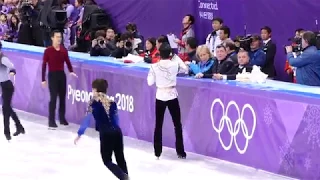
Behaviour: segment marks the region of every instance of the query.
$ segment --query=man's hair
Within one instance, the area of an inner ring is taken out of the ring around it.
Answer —
[[[316,41],[316,34],[314,32],[310,31],[307,31],[303,33],[302,38],[307,42],[309,46],[316,46],[317,42]]]
[[[243,49],[240,49],[238,53],[238,54],[243,53],[247,54],[248,58],[249,56],[249,52]]]
[[[270,34],[272,33],[272,29],[270,27],[266,26],[265,26],[261,28],[261,30],[265,30],[269,33],[267,34]]]
[[[215,48],[218,49],[223,48],[226,52],[226,47],[222,45],[219,45]]]
[[[169,59],[172,52],[172,49],[169,43],[164,42],[164,44],[163,42],[159,48],[160,55],[161,59]]]
[[[51,38],[54,37],[55,34],[58,33],[62,35],[61,31],[57,30],[53,30],[51,33]]]
[[[124,32],[126,33],[121,34],[120,39],[124,41],[129,39],[133,39],[134,38],[133,34],[129,32]]]
[[[294,31],[300,33],[304,31],[304,29],[300,28],[299,28]]]
[[[255,34],[256,35],[252,35],[251,38],[253,41],[259,40],[260,42],[262,40],[260,36]]]
[[[192,49],[196,49],[198,45],[196,38],[192,37],[188,37],[190,38],[187,38],[186,44],[189,45],[190,48]]]
[[[228,34],[228,39],[230,37],[231,33],[230,28],[227,26],[223,26],[219,29],[225,33],[223,34]]]
[[[216,18],[213,18],[212,22],[217,21],[221,24],[225,23],[224,22],[223,19],[219,17],[214,17]]]
[[[104,37],[105,39],[106,35],[106,31],[104,30],[98,30],[97,32],[96,30],[95,37],[95,38],[102,37]]]
[[[108,85],[108,81],[104,79],[95,79],[92,83],[92,88],[96,89],[97,92],[106,93],[107,93]]]
[[[189,14],[185,15],[189,17],[190,24],[193,25],[195,23],[195,19],[193,15]]]
[[[157,40],[159,44],[160,43],[169,43],[168,37],[165,35],[160,35]]]
[[[234,42],[232,41],[228,41],[225,43],[225,47],[230,49],[231,50],[237,50],[237,48]]]

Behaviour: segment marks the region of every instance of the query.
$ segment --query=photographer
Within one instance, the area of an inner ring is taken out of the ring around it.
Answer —
[[[144,42],[144,38],[139,32],[136,24],[132,23],[128,23],[126,26],[126,28],[127,32],[131,33],[135,39],[139,39],[142,42]],[[144,44],[142,43],[139,44],[139,49],[144,49]]]
[[[30,0],[25,0],[20,3],[18,8],[20,13],[21,25],[20,29],[18,33],[18,43],[39,46],[43,46],[43,37],[38,35],[43,33],[41,33],[39,18],[39,14],[42,7],[41,2],[38,1],[40,0],[34,0],[28,1]]]
[[[296,71],[296,77],[297,83],[305,85],[314,86],[320,86],[320,55],[317,49],[316,44],[316,34],[310,31],[308,31],[304,33],[303,32],[301,44],[302,48],[302,53],[296,57],[295,56],[293,52],[293,47],[291,46],[286,46],[287,58],[290,65],[297,68]]]
[[[92,44],[90,52],[90,56],[110,56],[111,54],[112,49],[108,44],[105,37],[106,34],[104,30],[98,30],[95,35],[95,39],[92,40]]]
[[[132,33],[131,33],[128,32],[121,35],[120,38],[117,43],[117,47],[115,51],[112,52],[111,56],[116,58],[120,58],[128,56],[128,54],[139,55],[139,53],[143,52],[143,49],[139,49],[142,47],[138,45],[141,44],[141,40],[139,39],[135,39]]]
[[[293,52],[295,53],[296,51],[299,52],[301,51],[301,38],[305,30],[300,28],[295,31],[295,34],[294,38],[290,38],[287,40],[291,41],[291,45],[293,48]],[[288,74],[291,79],[292,82],[296,83],[296,68],[291,66],[290,65],[287,59],[285,63],[285,67],[284,69],[287,74]]]

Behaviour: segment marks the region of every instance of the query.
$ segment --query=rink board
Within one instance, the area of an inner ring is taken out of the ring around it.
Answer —
[[[177,86],[182,115],[182,121],[184,132],[184,141],[187,151],[205,155],[229,161],[276,173],[302,179],[313,179],[320,178],[320,172],[319,167],[320,159],[317,154],[320,149],[320,93],[319,88],[310,87],[282,82],[270,81],[264,84],[254,84],[231,81],[196,80],[192,78],[179,77]],[[149,68],[148,64],[124,64],[110,57],[91,57],[87,54],[70,52],[69,55],[78,78],[67,76],[67,108],[66,117],[70,122],[79,123],[84,115],[87,103],[91,96],[91,81],[96,78],[106,78],[109,83],[108,95],[114,98],[119,108],[120,123],[126,136],[152,142],[155,119],[154,113],[155,95],[155,88],[147,85],[146,77]],[[43,48],[3,42],[5,56],[9,57],[15,65],[17,72],[15,79],[16,92],[13,101],[15,108],[41,115],[48,116],[49,89],[41,87],[41,73]],[[167,111],[163,128],[163,142],[165,146],[174,147],[175,139],[172,122]]]

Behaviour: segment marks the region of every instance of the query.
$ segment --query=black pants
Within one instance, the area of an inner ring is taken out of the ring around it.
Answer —
[[[63,121],[65,121],[65,112],[66,106],[65,108],[66,94],[66,74],[63,72],[65,71],[58,71],[54,72],[49,72],[48,77],[48,84],[50,93],[49,112],[49,124],[54,123],[55,123],[55,113],[56,107],[57,97],[59,97],[59,116],[60,122]]]
[[[17,115],[14,111],[11,106],[12,96],[13,98],[14,88],[13,84],[9,79],[8,81],[2,82],[1,81],[2,97],[2,108],[4,120],[4,134],[6,135],[10,135],[10,118],[11,116],[15,123],[17,129],[22,128],[22,126],[19,119]]]
[[[123,136],[121,131],[120,128],[115,128],[117,129],[114,129],[104,133],[100,133],[100,150],[103,162],[105,165],[118,179],[123,180],[128,172],[126,162],[124,157]],[[117,165],[112,162],[112,156],[113,152],[114,152]]]
[[[166,107],[168,107],[170,113],[173,121],[176,139],[176,150],[177,154],[182,156],[186,156],[186,154],[184,150],[183,138],[181,120],[181,116],[179,102],[177,98],[172,100],[166,101],[156,100],[156,122],[154,134],[154,144],[155,156],[159,157],[161,155],[162,151],[162,130],[164,118]]]

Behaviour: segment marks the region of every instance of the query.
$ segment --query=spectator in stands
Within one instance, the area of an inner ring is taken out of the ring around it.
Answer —
[[[12,16],[8,24],[9,24],[9,30],[7,36],[7,40],[10,42],[17,42],[18,38],[18,34],[20,27],[21,24],[19,19],[16,15],[12,15]]]
[[[244,37],[242,36],[236,36],[233,40],[234,43],[236,47],[236,51],[237,53],[240,49],[240,40]]]
[[[210,74],[204,74],[203,78],[215,78],[214,75],[215,74],[225,74],[230,71],[233,67],[234,66],[234,62],[228,57],[227,51],[225,47],[221,45],[220,45],[216,47],[216,59],[213,66]]]
[[[295,33],[295,38],[302,38],[302,36],[305,31],[304,29],[300,28],[296,30]]]
[[[115,32],[113,28],[107,28],[106,31],[106,38],[105,38],[108,44],[112,51],[116,49],[116,42],[115,38],[116,36]]]
[[[178,54],[180,58],[184,61],[187,61],[188,59],[188,55],[186,47],[185,47],[187,39],[190,37],[195,37],[195,34],[192,25],[194,24],[195,20],[194,16],[193,16],[189,14],[184,17],[182,22],[183,26],[183,28],[182,32],[180,36],[180,39],[175,39],[175,41],[178,45]]]
[[[196,55],[198,56],[199,60],[200,61],[194,62],[187,61],[185,62],[189,67],[189,74],[191,75],[195,75],[195,78],[201,78],[205,75],[207,74],[211,74],[213,63],[214,65],[214,60],[212,59],[212,55],[209,48],[205,45],[202,45],[198,47],[196,51]]]
[[[168,36],[162,35],[160,36],[159,36],[156,42],[156,46],[158,50],[159,49],[162,43],[169,43],[169,41],[167,37]]]
[[[230,41],[228,41],[225,43],[226,51],[227,49],[228,58],[232,59],[234,63],[238,63],[237,54],[237,48],[234,42]]]
[[[70,28],[71,28],[70,41],[71,45],[74,45],[76,38],[76,34],[78,26],[79,25],[81,25],[82,20],[82,16],[84,9],[83,4],[83,0],[75,0],[74,5],[75,8],[74,9],[70,16],[69,20]],[[81,17],[81,21],[80,18],[80,16]],[[79,24],[78,22],[79,20]],[[81,16],[80,15],[81,13]]]
[[[198,44],[196,38],[192,37],[189,37],[186,42],[186,47],[188,54],[188,61],[191,62],[195,62],[195,63],[199,61],[199,59],[197,55],[197,48]]]
[[[226,26],[222,26],[219,31],[219,35],[221,42],[222,45],[225,46],[225,44],[227,41],[232,42],[231,38],[230,40],[230,35],[231,33],[230,28]]]
[[[252,41],[250,45],[250,50],[249,54],[250,58],[250,63],[253,67],[253,65],[259,66],[262,70],[265,67],[266,63],[266,55],[262,48],[262,41],[261,37],[257,35],[254,35],[250,38],[252,38]]]
[[[287,59],[286,61],[285,68],[285,72],[289,75],[292,80],[292,82],[296,83],[296,68],[291,66],[290,65]],[[295,31],[295,37],[292,39],[289,40],[293,40],[292,46],[299,46],[296,41],[300,41],[300,39],[301,39],[304,32],[304,29],[300,28]]]
[[[250,72],[252,71],[252,67],[249,62],[250,62],[249,54],[248,52],[244,50],[240,50],[237,55],[238,57],[237,56],[238,61],[232,69],[224,74],[214,74],[214,79],[219,80],[235,80],[238,73],[242,73],[244,69],[246,72]]]
[[[6,39],[6,35],[8,31],[7,18],[5,14],[1,14],[0,17],[0,36],[2,40]]]
[[[123,34],[122,34],[120,38],[120,40],[117,44],[117,46],[116,50],[112,52],[111,56],[118,58],[120,58],[128,56],[128,54],[138,55],[138,51],[139,52],[143,51],[139,45],[141,42],[136,40],[133,35],[132,33],[127,32]]]
[[[209,33],[206,39],[206,44],[207,46],[210,50],[214,57],[215,55],[216,57],[215,49],[216,51],[216,47],[222,43],[219,36],[220,32],[219,31],[220,29],[223,25],[223,19],[216,17],[217,18],[213,18],[212,23],[213,32]]]
[[[10,20],[15,11],[16,8],[15,8],[11,10],[6,14],[8,15],[6,15],[8,20]]]
[[[262,69],[262,73],[263,72],[266,74],[268,74],[268,78],[272,79],[276,76],[276,72],[274,64],[274,61],[276,53],[276,44],[271,40],[271,36],[272,30],[270,27],[266,26],[262,28],[261,29],[261,37],[263,41],[263,49],[266,54],[266,61],[265,65]]]
[[[70,2],[69,0],[61,0],[61,6],[67,13],[67,17],[69,21],[71,16],[71,15],[73,12],[75,8]]]
[[[316,86],[320,86],[320,55],[317,49],[316,44],[316,36],[313,32],[309,31],[306,32],[302,34],[302,44],[303,52],[298,57],[294,57],[294,55],[292,51],[292,46],[286,46],[287,56],[290,65],[297,68],[296,71],[296,75],[297,83],[305,85]]]
[[[145,49],[144,48],[143,44],[144,40],[144,38],[139,32],[136,24],[134,23],[128,23],[126,26],[126,28],[127,32],[131,33],[136,40],[137,42],[138,40],[142,43],[139,44],[141,50]]]
[[[144,62],[149,63],[157,63],[160,59],[160,55],[156,47],[156,39],[154,38],[150,38],[146,40],[146,45],[145,43],[146,51],[143,53],[139,55],[143,57],[144,57]]]
[[[104,30],[100,30],[95,33],[95,39],[92,40],[92,43],[90,52],[90,56],[110,56],[112,52],[111,48],[109,47],[108,43],[105,38],[106,32]]]

